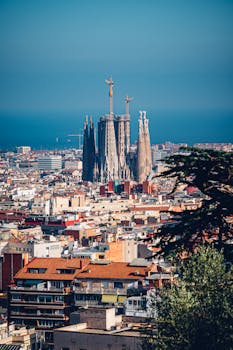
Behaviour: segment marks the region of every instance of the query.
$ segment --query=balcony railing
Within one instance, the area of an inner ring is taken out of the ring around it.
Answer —
[[[11,301],[11,305],[15,307],[17,306],[30,308],[30,307],[34,309],[34,306],[38,306],[38,309],[48,309],[61,310],[66,308],[70,306],[68,303],[61,304],[49,303],[43,303],[38,301],[38,302],[29,302],[25,300],[20,300],[18,301]]]
[[[13,299],[11,300],[11,304],[22,304],[39,305],[47,305],[49,307],[59,308],[67,306],[68,304],[63,301],[53,301],[53,300],[49,302],[50,301],[41,301],[37,300],[33,301],[31,300],[27,300],[20,298],[22,299]]]
[[[74,286],[73,289],[74,292],[80,294],[100,294],[100,295],[104,294],[123,295],[127,295],[127,288],[117,288],[99,287],[81,286]]]
[[[46,292],[52,292],[61,294],[65,294],[70,293],[70,290],[72,290],[68,287],[63,287],[59,288],[53,287],[43,288],[35,286],[21,286],[23,287],[15,286],[11,286],[10,289],[11,291],[26,292]]]
[[[67,318],[67,316],[63,314],[52,314],[48,313],[34,314],[30,314],[22,312],[15,311],[11,311],[11,318],[17,317],[25,319],[39,319],[37,320],[46,319],[58,319],[66,320]]]
[[[99,305],[99,301],[97,300],[75,300],[75,305],[78,306],[94,306]]]

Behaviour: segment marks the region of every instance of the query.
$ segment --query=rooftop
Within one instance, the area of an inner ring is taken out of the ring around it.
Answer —
[[[123,262],[104,262],[104,264],[100,261],[90,262],[90,259],[68,258],[34,258],[15,275],[15,279],[44,280],[74,280],[75,278],[82,279],[118,279],[137,280],[145,277],[148,275],[148,271],[157,271],[154,264],[151,263],[133,265]]]
[[[65,332],[73,332],[91,334],[109,335],[135,337],[141,337],[142,333],[139,331],[138,327],[126,327],[118,329],[111,330],[111,331],[99,329],[86,328],[86,323],[80,323],[82,324],[77,324],[71,325],[64,327],[58,328],[54,331]]]

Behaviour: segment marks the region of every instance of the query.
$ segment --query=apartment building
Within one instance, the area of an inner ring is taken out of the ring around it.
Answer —
[[[75,303],[76,307],[103,305],[110,306],[116,306],[119,312],[123,312],[123,305],[127,297],[128,296],[136,294],[146,294],[148,287],[146,280],[151,273],[156,272],[156,267],[153,263],[145,261],[144,259],[135,259],[132,263],[116,262],[112,262],[104,260],[92,261],[76,276],[73,287]]]
[[[8,321],[13,322],[20,327],[26,326],[35,327],[44,343],[44,349],[53,349],[53,332],[54,328],[62,327],[68,325],[70,320],[70,315],[73,311],[78,310],[83,307],[115,307],[118,314],[123,314],[125,301],[129,296],[146,295],[148,290],[156,285],[159,277],[158,271],[156,265],[143,259],[135,259],[131,263],[119,262],[114,262],[103,260],[90,261],[89,259],[69,258],[35,258],[14,275],[14,284],[9,285],[8,294]]]
[[[129,324],[123,321],[121,315],[115,315],[115,308],[96,308],[92,307],[90,308],[80,310],[77,324],[72,325],[56,329],[54,332],[54,350],[70,350],[74,349],[79,350],[83,349],[88,350],[101,350],[105,349],[118,350],[120,349],[125,350],[137,350],[142,349],[143,339],[143,335],[140,328],[143,325]]]
[[[53,328],[60,327],[69,324],[69,315],[74,309],[72,304],[73,296],[71,289],[71,284],[77,274],[85,266],[84,262],[79,259],[51,258],[34,258],[14,276],[14,284],[10,285],[8,291],[8,321],[13,322],[20,327],[25,326],[34,327],[43,334],[43,339],[46,344],[46,349],[53,349]]]

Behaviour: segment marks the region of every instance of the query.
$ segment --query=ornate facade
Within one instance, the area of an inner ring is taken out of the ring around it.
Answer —
[[[124,115],[116,115],[113,111],[113,89],[114,83],[111,76],[106,82],[109,86],[109,113],[100,117],[98,124],[98,151],[96,154],[94,128],[92,121],[90,121],[90,126],[88,129],[88,118],[84,125],[83,163],[83,180],[90,181],[98,180],[104,183],[113,180],[128,180],[132,179],[134,173],[139,182],[144,181],[148,176],[151,170],[151,158],[150,139],[148,125],[148,121],[145,111],[142,119],[142,112],[140,112],[139,127],[138,148],[136,156],[136,161],[132,163],[132,155],[130,158],[130,125],[129,102],[133,99],[126,96],[125,100],[126,106],[126,110]],[[133,163],[136,163],[136,169],[133,169]]]
[[[88,126],[88,115],[84,124],[84,132],[83,153],[83,169],[82,178],[84,181],[88,181],[93,182],[96,178],[96,152],[95,133],[94,126],[92,121],[92,117],[90,117],[90,123]]]
[[[143,182],[147,179],[151,172],[152,166],[152,159],[150,141],[149,129],[148,124],[148,120],[146,117],[146,112],[144,111],[140,111],[139,124],[138,138],[137,157],[137,179],[139,183]],[[143,113],[143,118],[142,116]]]

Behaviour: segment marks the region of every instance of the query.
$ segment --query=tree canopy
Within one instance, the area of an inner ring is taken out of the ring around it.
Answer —
[[[233,213],[233,164],[232,159],[233,153],[213,150],[206,150],[190,147],[183,149],[182,153],[173,155],[165,159],[168,169],[158,176],[174,179],[175,183],[172,194],[181,184],[198,188],[202,193],[204,197],[202,202],[202,206],[195,210],[185,210],[181,213],[172,212],[174,224],[163,225],[156,235],[160,240],[157,246],[161,248],[162,254],[169,255],[170,253],[182,250],[192,251],[196,244],[203,242],[213,242],[218,249],[224,248],[224,252],[229,256],[233,248],[228,244],[233,235],[232,229],[229,222],[229,218]]]
[[[195,252],[184,263],[181,269],[178,283],[162,289],[156,303],[157,318],[149,321],[149,327],[147,330],[147,336],[144,346],[145,349],[173,349],[192,350],[197,349],[202,350],[209,349],[218,350],[222,349],[227,350],[232,349],[233,339],[233,301],[232,294],[233,290],[232,277],[232,270],[228,271],[224,261],[223,253],[211,247],[198,246]]]

